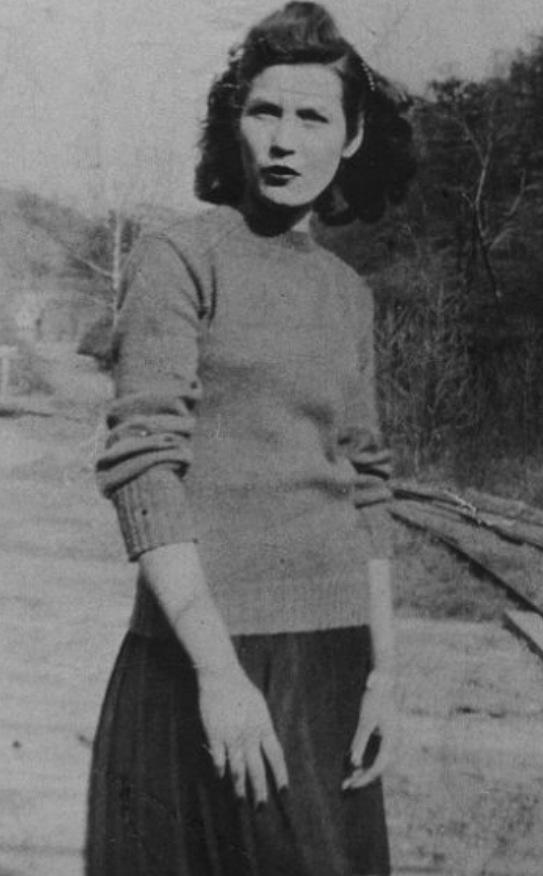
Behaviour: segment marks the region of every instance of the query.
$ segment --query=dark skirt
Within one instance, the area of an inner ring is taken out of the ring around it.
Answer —
[[[250,802],[236,800],[229,776],[219,780],[211,763],[199,717],[195,672],[186,654],[176,640],[149,639],[129,632],[123,643],[107,690],[94,745],[89,795],[86,859],[86,876],[355,876],[385,876],[390,873],[388,846],[381,785],[379,781],[362,790],[341,792],[347,752],[356,724],[365,678],[370,668],[370,645],[367,627],[306,633],[235,637],[235,643],[243,668],[264,693],[289,769],[290,789],[282,795],[272,792],[266,806],[256,811]]]

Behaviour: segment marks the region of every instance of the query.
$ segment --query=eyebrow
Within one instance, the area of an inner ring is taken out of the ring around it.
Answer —
[[[312,100],[310,93],[301,90],[297,91],[292,90],[293,93],[307,98],[307,103],[300,104],[296,109],[299,111],[314,111],[320,114],[326,115],[330,114],[332,110],[328,104],[322,102],[320,99]],[[260,95],[257,93],[249,97],[247,101],[247,106],[263,105],[264,106],[276,107],[280,106],[280,101],[273,97],[264,93]]]

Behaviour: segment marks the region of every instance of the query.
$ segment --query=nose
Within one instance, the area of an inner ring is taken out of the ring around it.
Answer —
[[[270,151],[273,156],[284,156],[296,152],[294,123],[287,118],[277,119],[273,131],[270,144]]]

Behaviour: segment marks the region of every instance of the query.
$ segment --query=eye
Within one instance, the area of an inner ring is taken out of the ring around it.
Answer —
[[[249,105],[246,111],[246,115],[253,117],[279,117],[281,113],[280,109],[277,105],[270,102],[263,101],[259,101]]]
[[[304,121],[315,123],[322,123],[326,124],[329,120],[324,114],[312,108],[308,108],[306,109],[300,109],[298,112],[299,117]]]

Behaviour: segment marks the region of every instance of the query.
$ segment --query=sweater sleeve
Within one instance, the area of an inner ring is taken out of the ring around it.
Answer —
[[[130,259],[124,279],[119,315],[113,345],[115,397],[108,410],[106,445],[95,466],[100,491],[114,502],[129,558],[134,560],[143,552],[164,544],[194,540],[195,536],[182,479],[191,461],[191,438],[195,423],[195,410],[202,391],[198,375],[198,343],[201,319],[205,311],[203,288],[197,273],[167,238],[157,237],[143,239]]]
[[[347,422],[340,435],[340,445],[355,470],[354,502],[359,512],[360,524],[369,535],[372,548],[373,558],[388,558],[391,552],[391,523],[387,505],[392,493],[388,484],[391,474],[391,453],[382,443],[376,404],[373,302],[372,292],[364,285],[358,292],[361,297],[359,311],[362,317],[354,324],[358,324],[359,380],[347,407]]]

